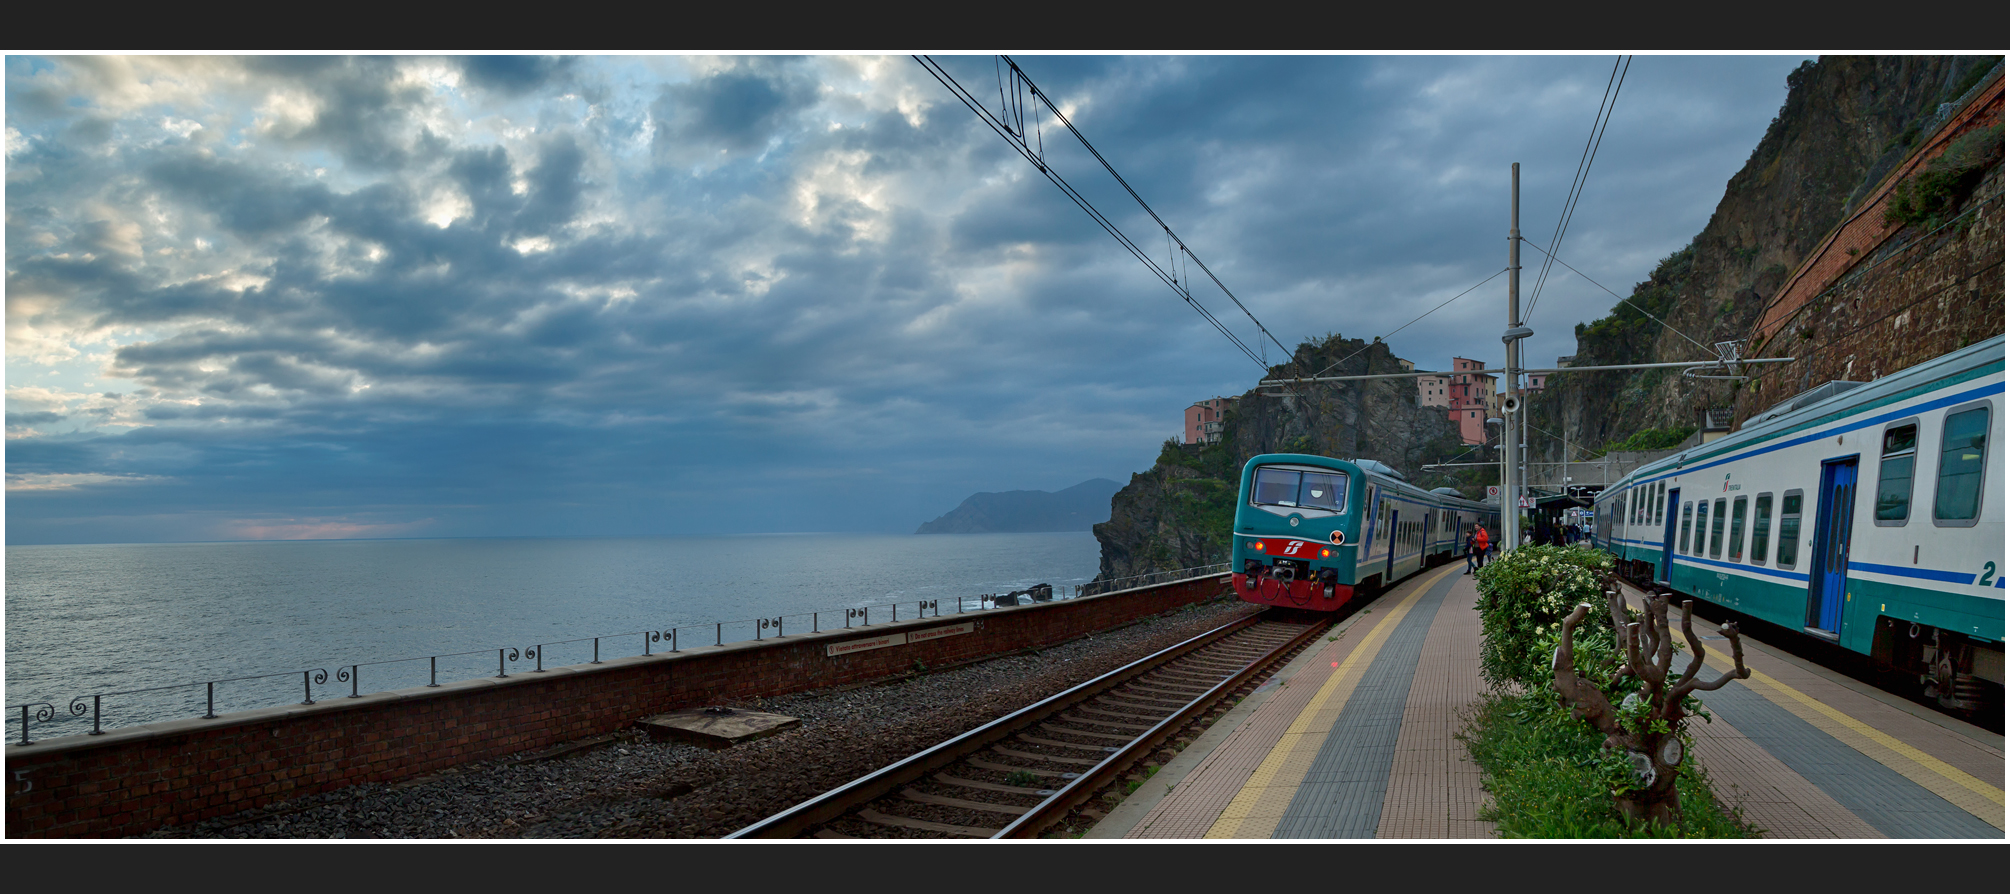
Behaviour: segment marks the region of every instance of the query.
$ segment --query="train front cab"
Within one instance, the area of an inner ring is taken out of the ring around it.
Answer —
[[[1367,495],[1366,476],[1353,464],[1328,458],[1286,454],[1268,454],[1253,458],[1245,467],[1239,495],[1232,550],[1233,586],[1241,600],[1259,604],[1331,612],[1345,605],[1355,594],[1361,509]]]

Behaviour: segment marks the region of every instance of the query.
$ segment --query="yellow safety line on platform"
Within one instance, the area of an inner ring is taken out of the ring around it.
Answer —
[[[1329,677],[1206,833],[1208,839],[1269,838],[1274,832],[1363,673],[1370,666],[1391,633],[1420,598],[1457,567],[1453,566],[1420,583],[1379,622]]]
[[[1748,687],[1831,736],[1997,828],[2004,829],[2004,791],[1825,704],[1772,677],[1755,670],[1746,682]],[[1705,662],[1714,670],[1722,672],[1733,668],[1726,658],[1713,651],[1705,651]]]

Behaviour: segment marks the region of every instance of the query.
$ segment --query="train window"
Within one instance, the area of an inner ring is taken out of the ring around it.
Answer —
[[[1654,498],[1654,525],[1659,526],[1664,525],[1664,520],[1666,497],[1666,483],[1662,482],[1656,486]]]
[[[1682,517],[1680,531],[1677,542],[1679,552],[1686,555],[1691,552],[1689,544],[1695,507],[1693,503],[1685,503],[1682,510]]]
[[[1909,420],[1886,427],[1884,433],[1874,514],[1874,524],[1881,526],[1903,526],[1908,518],[1916,464],[1917,420]]]
[[[1779,537],[1776,566],[1783,568],[1791,568],[1796,564],[1798,551],[1802,508],[1802,492],[1797,490],[1784,492],[1781,499],[1780,511]]]
[[[1341,474],[1268,467],[1261,467],[1256,470],[1251,502],[1260,505],[1270,505],[1338,512],[1345,507],[1348,476]]]
[[[1972,408],[1958,408],[1948,413],[1944,422],[1933,515],[1935,525],[1973,526],[1978,516],[1982,494],[1984,460],[1990,421],[1989,405],[1985,402]]]
[[[1754,501],[1753,540],[1751,561],[1755,564],[1764,565],[1766,561],[1769,542],[1773,496],[1768,492],[1757,496]]]
[[[1725,524],[1726,500],[1720,497],[1715,502],[1711,523],[1709,556],[1714,559],[1722,557]]]
[[[1705,554],[1705,531],[1707,527],[1709,515],[1709,504],[1707,500],[1702,500],[1697,503],[1697,525],[1692,543],[1692,555],[1701,556]]]
[[[1732,506],[1730,525],[1729,560],[1738,562],[1743,556],[1743,540],[1744,528],[1747,511],[1747,498],[1742,496],[1734,499]]]

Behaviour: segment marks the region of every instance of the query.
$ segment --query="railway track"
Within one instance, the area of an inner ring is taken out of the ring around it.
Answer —
[[[1125,779],[1168,744],[1183,745],[1287,660],[1329,627],[1332,621],[1289,618],[1274,610],[1238,620],[1048,698],[733,833],[727,838],[1034,838],[1113,788],[1124,794]]]

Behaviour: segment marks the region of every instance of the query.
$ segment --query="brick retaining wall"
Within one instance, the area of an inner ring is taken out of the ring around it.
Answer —
[[[363,782],[387,782],[621,729],[649,715],[674,709],[735,702],[900,675],[921,664],[936,666],[1053,645],[1226,593],[1225,575],[1069,600],[844,630],[709,647],[414,689],[120,729],[98,736],[72,736],[7,747],[6,834],[10,837],[110,837],[184,824]],[[978,625],[973,633],[829,657],[825,647],[869,636],[920,631],[964,621]]]

